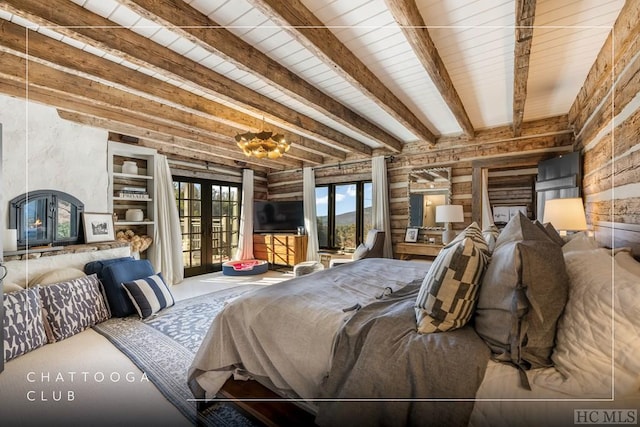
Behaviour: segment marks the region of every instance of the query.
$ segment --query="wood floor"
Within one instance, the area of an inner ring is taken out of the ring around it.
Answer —
[[[221,397],[234,400],[233,404],[241,411],[255,420],[269,427],[296,426],[315,426],[314,420],[314,416],[292,402],[286,400],[257,382],[252,380],[246,381],[236,381],[230,378],[224,385],[219,393]]]

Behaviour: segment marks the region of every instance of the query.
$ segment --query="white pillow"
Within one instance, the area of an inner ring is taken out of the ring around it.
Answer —
[[[640,262],[636,261],[633,256],[629,251],[619,251],[614,256],[616,264],[633,274],[639,278],[640,278]]]
[[[44,285],[50,285],[73,280],[74,279],[87,276],[86,275],[83,270],[78,269],[76,268],[68,267],[53,270],[46,272],[34,278],[29,281],[29,286]]]
[[[3,282],[3,293],[7,293],[20,291],[24,289],[20,286],[14,283],[10,282]]]
[[[369,248],[365,245],[361,243],[356,249],[352,255],[352,260],[359,260],[365,258],[369,251]]]
[[[556,367],[567,379],[565,384],[574,394],[586,397],[612,397],[612,368],[615,369],[615,398],[637,392],[640,386],[640,339],[640,294],[636,277],[622,268],[616,267],[608,249],[596,249],[587,251],[565,253],[565,261],[570,280],[569,298],[558,326],[555,348],[552,357]],[[615,352],[612,358],[612,345]]]

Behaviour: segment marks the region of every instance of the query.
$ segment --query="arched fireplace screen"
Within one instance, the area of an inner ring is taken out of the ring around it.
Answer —
[[[10,228],[17,229],[18,239],[18,248],[24,248],[48,245],[63,245],[79,243],[80,239],[81,216],[84,209],[84,204],[70,194],[53,190],[37,190],[18,196],[10,201],[10,213],[9,218]]]

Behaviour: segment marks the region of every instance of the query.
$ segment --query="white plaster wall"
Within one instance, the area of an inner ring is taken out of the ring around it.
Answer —
[[[85,212],[107,212],[108,206],[107,139],[109,134],[106,130],[80,125],[61,119],[54,108],[0,94],[0,122],[3,128],[1,205],[2,218],[1,229],[8,229],[8,202],[13,198],[28,191],[43,189],[51,189],[66,192],[77,198],[85,204]]]

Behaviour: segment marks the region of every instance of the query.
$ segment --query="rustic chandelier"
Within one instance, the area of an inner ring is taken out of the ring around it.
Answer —
[[[237,134],[235,137],[238,147],[242,149],[243,153],[248,157],[253,156],[257,158],[263,158],[276,159],[282,157],[284,153],[289,150],[290,144],[285,139],[284,135],[280,134],[273,135],[273,132],[263,131],[257,133],[248,132],[241,134]]]

